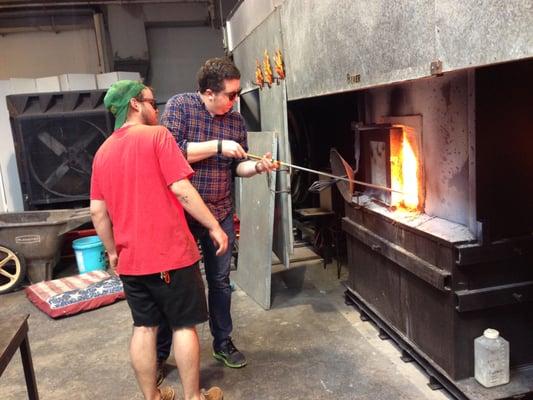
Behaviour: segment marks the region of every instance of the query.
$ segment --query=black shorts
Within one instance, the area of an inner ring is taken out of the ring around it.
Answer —
[[[121,275],[126,299],[130,308],[135,326],[159,326],[162,319],[166,319],[170,327],[174,329],[193,326],[206,321],[208,317],[204,285],[199,268],[200,264],[196,263],[189,267],[169,271],[170,280],[168,284],[162,281],[160,273],[140,276],[126,275]]]

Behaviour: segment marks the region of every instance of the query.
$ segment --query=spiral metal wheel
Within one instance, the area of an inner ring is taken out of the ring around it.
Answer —
[[[26,267],[23,258],[18,256],[15,252],[6,247],[0,246],[0,294],[9,292],[17,288],[24,278],[26,274]]]

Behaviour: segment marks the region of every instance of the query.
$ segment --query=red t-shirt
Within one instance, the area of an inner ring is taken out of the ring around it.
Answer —
[[[146,275],[186,267],[195,263],[200,257],[196,243],[190,231],[186,221],[183,208],[169,188],[171,184],[182,179],[187,179],[193,174],[193,170],[184,158],[173,137],[167,129],[161,126],[132,125],[117,130],[104,142],[95,155],[91,181],[91,199],[105,201],[113,226],[114,239],[119,257],[117,272],[123,275]]]

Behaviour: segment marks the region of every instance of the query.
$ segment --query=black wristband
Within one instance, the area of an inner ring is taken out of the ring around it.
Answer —
[[[223,143],[222,139],[219,139],[217,145],[217,154],[222,154],[222,143]]]

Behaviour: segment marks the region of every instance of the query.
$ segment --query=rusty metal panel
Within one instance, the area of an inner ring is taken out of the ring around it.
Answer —
[[[442,72],[533,57],[533,3],[529,0],[509,0],[505,1],[493,0],[470,1],[456,0],[440,0],[435,2],[435,13],[436,49],[437,57],[442,63]]]
[[[428,215],[433,215],[468,226],[470,215],[469,180],[469,130],[468,105],[469,100],[468,73],[464,71],[456,71],[442,76],[419,80],[402,84],[369,89],[367,95],[367,123],[404,123],[412,127],[409,119],[416,115],[420,117],[421,152],[422,156],[420,161],[424,171],[425,211]]]
[[[269,309],[271,300],[272,239],[273,235],[275,174],[263,174],[241,180],[240,217],[240,224],[239,253],[237,270],[233,277],[238,285],[252,298],[265,309]],[[276,136],[274,132],[248,132],[249,151],[253,153],[260,154],[270,151],[276,156]]]
[[[400,286],[400,307],[406,330],[406,336],[419,349],[427,355],[450,375],[456,377],[458,370],[455,360],[455,348],[457,339],[454,335],[454,320],[455,314],[453,293],[434,290],[431,286],[409,273],[401,271]],[[471,360],[462,360],[462,364],[469,364]]]
[[[403,268],[434,287],[442,291],[446,291],[449,278],[451,274],[449,272],[442,270],[422,259],[415,254],[409,252],[402,247],[386,240],[365,227],[354,222],[348,218],[344,218],[342,224],[343,230],[358,240],[371,248],[376,254],[380,254],[393,262],[400,267]]]
[[[331,1],[287,0],[281,7],[281,21],[283,32],[284,51],[287,74],[287,90],[289,100],[346,91],[410,79],[414,79],[430,75],[430,64],[435,58],[435,29],[434,24],[435,2],[431,0],[410,1],[396,0],[367,0],[363,1],[341,0]]]
[[[352,236],[348,234],[347,242],[350,257],[348,260],[349,276],[348,288],[358,294],[366,303],[371,305],[372,310],[396,329],[403,334],[407,334],[406,317],[402,314],[401,301],[401,271],[396,267],[394,263],[384,257],[378,256],[367,246]]]
[[[255,76],[256,59],[262,62],[264,51],[268,51],[271,58],[275,51],[282,47],[279,9],[276,9],[257,29],[235,48],[233,54],[235,62],[241,72],[241,84],[244,91],[248,91],[256,87],[253,83]],[[291,162],[288,134],[286,89],[285,82],[281,81],[279,85],[275,84],[270,87],[265,86],[260,92],[261,131],[272,131],[277,133],[278,143],[278,158],[287,162]],[[293,251],[292,218],[292,207],[290,191],[290,178],[286,170],[277,172],[276,192],[277,190],[276,202],[273,251],[288,269],[290,262],[290,255]]]

